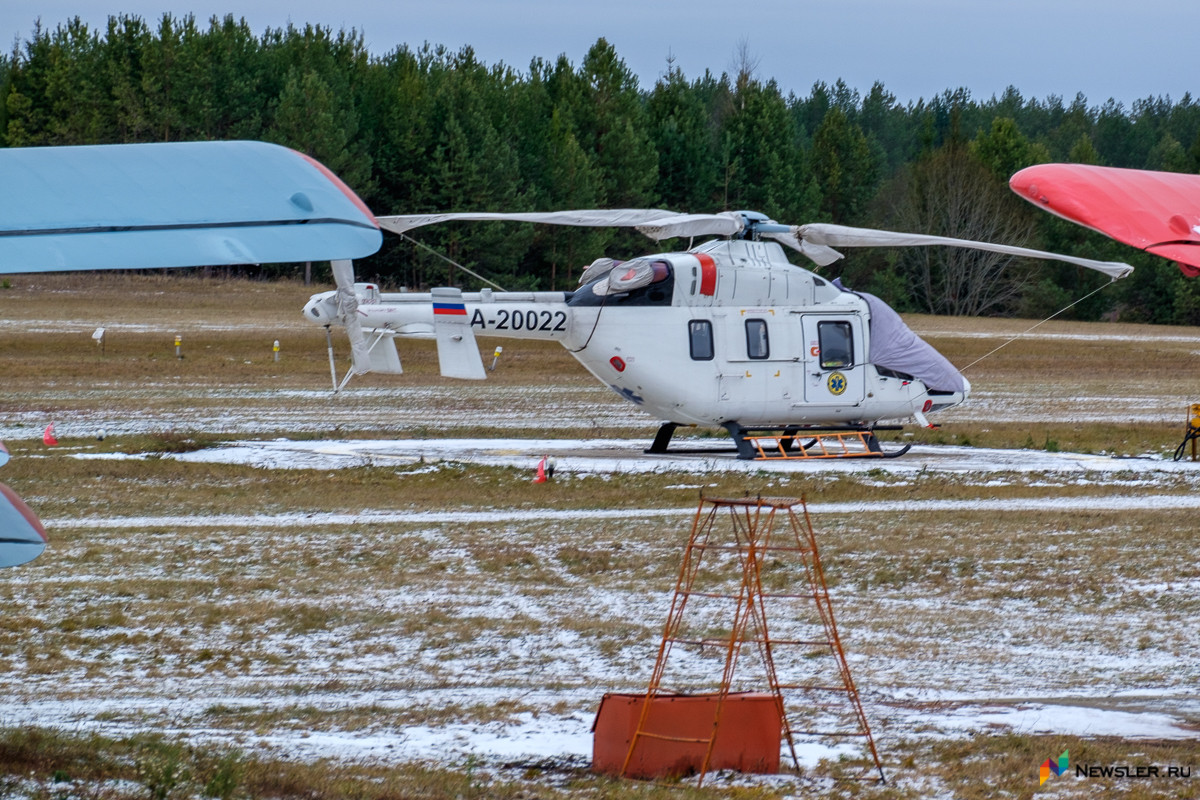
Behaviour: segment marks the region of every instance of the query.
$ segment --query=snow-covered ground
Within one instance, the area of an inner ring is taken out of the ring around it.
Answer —
[[[322,440],[294,441],[283,438],[270,441],[232,442],[227,445],[176,456],[184,461],[249,465],[273,469],[322,469],[364,465],[412,468],[427,463],[449,461],[517,468],[534,467],[543,456],[552,456],[556,467],[570,473],[696,473],[728,472],[786,474],[862,473],[880,470],[899,475],[938,471],[955,473],[1038,472],[1069,472],[1097,474],[1182,472],[1200,474],[1200,462],[1171,461],[1153,456],[1135,458],[1056,452],[917,445],[899,458],[879,458],[738,460],[726,439],[685,439],[674,442],[675,453],[645,454],[649,439],[458,439]],[[885,451],[898,451],[899,445],[884,444]]]
[[[57,666],[11,652],[2,655],[0,723],[128,733],[148,728],[202,740],[268,748],[294,756],[495,763],[543,759],[588,760],[594,711],[604,691],[638,691],[644,685],[669,598],[665,593],[705,475],[737,472],[779,484],[835,470],[869,482],[884,475],[893,487],[936,472],[1001,485],[1014,474],[1045,493],[978,500],[926,499],[809,503],[817,529],[847,548],[846,531],[966,514],[1045,513],[1079,528],[1029,534],[1036,546],[1011,555],[1016,570],[1056,557],[1047,570],[1069,576],[1076,569],[1059,548],[1086,550],[1121,513],[1174,511],[1186,523],[1200,506],[1200,493],[1179,493],[1179,481],[1200,484],[1199,465],[1158,459],[920,445],[901,458],[821,462],[741,462],[728,453],[645,455],[641,439],[572,440],[460,439],[308,440],[237,441],[173,457],[182,461],[256,466],[286,481],[288,470],[390,466],[400,476],[477,464],[533,471],[543,456],[552,457],[558,480],[612,479],[650,473],[679,474],[677,503],[654,508],[570,510],[544,508],[526,498],[511,507],[438,512],[366,509],[357,512],[247,515],[79,516],[45,520],[61,543],[27,568],[2,575],[13,603],[37,605],[46,638],[82,619],[79,633],[54,645],[64,662]],[[1140,582],[1116,582],[1093,604],[1082,585],[1061,607],[1020,600],[1020,580],[1006,578],[1005,565],[983,564],[987,585],[959,595],[953,586],[919,590],[866,573],[834,591],[854,672],[882,750],[897,739],[1007,731],[1200,740],[1199,633],[1194,623],[1200,579],[1160,568]],[[623,558],[637,530],[661,529],[645,547],[647,566],[599,587],[564,565],[569,544]],[[227,581],[264,584],[258,592],[274,608],[261,620],[229,619]],[[200,607],[168,617],[128,581],[169,594],[178,581],[191,584]],[[360,585],[358,564],[386,553],[402,553],[392,585]],[[140,546],[145,558],[119,570],[108,568],[105,551]],[[837,744],[803,741],[805,764],[840,753]],[[288,622],[291,609],[320,616],[309,628]],[[482,627],[463,640],[453,617],[475,620]],[[325,621],[332,608],[353,609],[354,620]],[[427,721],[417,710],[452,709],[446,718]],[[711,440],[682,441],[681,449],[722,446]],[[296,569],[296,560],[308,565],[295,581],[276,577]],[[136,458],[79,451],[76,458]],[[86,623],[90,613],[113,616],[113,622]],[[1109,630],[1112,636],[1082,637],[1084,630]],[[496,557],[492,548],[513,548],[514,556]],[[509,708],[493,719],[483,708]]]
[[[923,445],[896,459],[742,462],[728,452],[645,455],[656,423],[599,385],[359,386],[335,398],[315,380],[312,388],[212,386],[183,377],[176,381],[92,385],[69,396],[53,386],[2,415],[0,439],[36,440],[52,420],[64,441],[160,432],[269,437],[291,431],[328,438],[234,441],[171,457],[183,462],[251,466],[282,482],[294,471],[389,467],[397,476],[458,471],[476,465],[522,470],[531,478],[542,457],[553,458],[558,480],[637,480],[641,476],[670,475],[663,500],[652,507],[599,510],[548,508],[531,492],[503,506],[415,512],[394,498],[374,509],[249,514],[58,514],[46,520],[53,545],[38,561],[0,574],[9,637],[0,653],[0,725],[39,725],[120,734],[149,730],[309,758],[369,758],[454,764],[589,759],[593,716],[603,693],[644,689],[697,495],[717,474],[785,493],[833,476],[891,490],[888,500],[832,501],[810,494],[809,511],[828,551],[827,569],[842,578],[832,591],[850,662],[881,752],[902,738],[982,736],[996,731],[1200,740],[1200,594],[1193,521],[1200,506],[1200,468],[1189,461]],[[1058,386],[1042,392],[979,381],[969,404],[941,415],[937,422],[986,426],[991,421],[1157,422],[1182,428],[1190,387],[1154,385],[1155,393]],[[904,488],[939,480],[979,487],[976,500],[906,496]],[[506,439],[518,430],[595,431],[594,439]],[[1172,541],[1148,541],[1138,525],[1165,517],[1178,522]],[[1011,542],[996,539],[990,523],[1030,514]],[[820,740],[803,743],[805,764],[841,751]],[[141,456],[104,454],[76,443],[73,456],[97,461]],[[726,449],[725,439],[679,441],[684,450]],[[1199,348],[1200,337],[1153,338]],[[492,438],[460,438],[486,424]],[[94,323],[77,321],[85,345]]]

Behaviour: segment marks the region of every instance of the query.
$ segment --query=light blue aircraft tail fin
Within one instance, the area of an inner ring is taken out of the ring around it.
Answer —
[[[376,252],[383,238],[372,213],[346,185],[319,162],[283,146],[251,141],[223,141],[37,148],[0,148],[0,273],[121,268],[145,268],[309,261],[359,258]]]

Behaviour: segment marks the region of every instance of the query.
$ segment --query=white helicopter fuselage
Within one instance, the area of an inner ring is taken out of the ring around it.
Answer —
[[[478,336],[559,341],[597,379],[659,420],[682,424],[739,426],[743,429],[781,429],[803,427],[868,428],[883,420],[903,420],[960,404],[970,391],[964,379],[958,391],[930,389],[921,379],[873,364],[871,311],[865,299],[787,261],[778,243],[762,241],[714,240],[687,252],[651,255],[622,263],[572,292],[465,292],[451,309],[430,294],[360,292],[358,314],[363,328],[427,337],[434,333],[435,314],[456,314]],[[315,295],[305,308],[306,319],[327,326],[336,316],[335,292]]]

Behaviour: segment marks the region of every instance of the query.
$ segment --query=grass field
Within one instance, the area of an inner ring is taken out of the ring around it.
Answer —
[[[313,289],[296,284],[114,275],[12,277],[0,293],[1,433],[14,457],[0,476],[50,522],[51,548],[34,563],[0,573],[1,797],[616,797],[642,796],[1017,797],[1200,797],[1200,628],[1200,580],[1193,512],[1164,510],[1143,499],[1191,496],[1200,484],[1200,471],[1156,472],[1151,461],[1132,459],[1127,473],[893,473],[885,467],[860,473],[571,475],[533,486],[528,471],[448,462],[420,466],[277,470],[179,461],[171,455],[237,438],[650,437],[657,424],[597,383],[558,346],[508,342],[497,370],[480,386],[441,379],[430,343],[404,346],[405,376],[357,378],[348,392],[332,396],[324,332],[303,322],[298,311]],[[459,745],[482,737],[584,737],[601,694],[645,687],[698,491],[714,496],[803,495],[810,504],[887,501],[902,510],[817,513],[814,518],[844,640],[890,779],[887,787],[846,781],[835,750],[778,779],[720,776],[701,791],[630,784],[594,776],[570,746],[551,757],[468,752]],[[1180,442],[1188,403],[1200,400],[1200,379],[1189,369],[1200,352],[1200,329],[1050,322],[968,369],[974,399],[913,438],[933,443],[1162,457]],[[1032,322],[914,317],[908,322],[960,367],[971,363]],[[1037,766],[1067,749],[1075,765],[1190,766],[1196,778],[1058,777],[1039,788]],[[378,522],[327,523],[324,513],[395,512]],[[44,447],[40,431],[54,421],[61,445]],[[1061,501],[1058,509],[1031,509],[1030,499]],[[479,512],[529,511],[497,522]],[[106,327],[103,353],[90,336]],[[431,522],[420,513],[457,513]]]

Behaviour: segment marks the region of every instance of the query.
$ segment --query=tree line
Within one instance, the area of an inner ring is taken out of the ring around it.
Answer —
[[[533,59],[525,70],[479,61],[471,48],[398,46],[382,57],[367,53],[361,34],[308,25],[253,33],[243,19],[164,16],[153,26],[137,16],[111,16],[103,32],[74,19],[50,29],[39,25],[0,60],[0,145],[9,147],[214,139],[261,139],[311,154],[341,176],[379,214],[482,210],[526,211],[577,208],[661,208],[691,212],[750,209],[787,223],[832,222],[1003,242],[1134,264],[1135,275],[1073,306],[1067,317],[1200,324],[1200,282],[1187,280],[1168,263],[1037,211],[1007,189],[1008,175],[1029,164],[1057,161],[1200,173],[1200,105],[1190,96],[1090,105],[1085,97],[1026,98],[1015,88],[981,101],[962,88],[904,104],[877,82],[864,94],[842,82],[818,82],[802,97],[759,75],[743,47],[730,72],[688,77],[668,58],[653,87],[645,91],[611,44],[600,38],[576,65],[566,56]],[[510,289],[571,289],[584,265],[602,254],[625,259],[653,246],[632,232],[494,223],[462,223],[417,230],[412,239],[387,237],[380,253],[357,264],[359,275],[389,286],[474,285],[454,262],[481,272]],[[858,250],[823,272],[882,297],[903,312],[1047,316],[1103,285],[1107,278],[1073,267],[933,247],[919,250]],[[297,265],[270,265],[263,274],[292,274]]]

